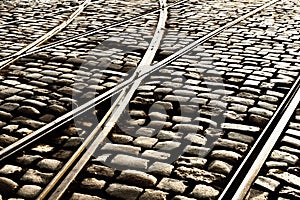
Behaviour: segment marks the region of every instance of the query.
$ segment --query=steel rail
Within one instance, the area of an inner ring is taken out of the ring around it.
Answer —
[[[134,93],[144,78],[146,77],[155,70],[155,71],[162,66],[165,66],[163,62],[153,66],[150,70],[146,68],[147,66],[145,62],[145,66],[142,61],[137,70],[136,70],[138,74],[135,75],[144,74],[134,81],[131,86],[127,86],[118,97],[118,100],[123,99],[118,103],[113,105],[117,107],[113,110],[111,115],[106,123],[102,129],[103,119],[100,123],[92,132],[91,137],[95,137],[97,133],[98,135],[93,142],[73,168],[69,173],[52,194],[48,200],[53,200],[60,199],[66,191],[70,185],[75,179],[94,153],[99,146],[99,144],[103,143],[107,136],[115,125],[128,104]],[[187,46],[190,48],[184,48],[180,54],[184,54],[188,52],[196,46],[199,45],[199,41],[195,41],[197,42]],[[259,11],[263,9],[268,6],[263,6],[244,16],[250,16]],[[231,25],[235,24],[244,19],[242,16],[239,20],[235,20]],[[213,36],[212,34],[210,37],[200,41],[203,42]],[[134,74],[132,77],[136,77]],[[270,5],[269,3],[265,5]]]
[[[300,76],[299,76],[289,92],[284,99],[279,107],[276,111],[263,131],[249,152],[225,189],[219,198],[219,200],[225,199],[242,200],[246,195],[249,189],[260,170],[263,165],[280,137],[299,103],[300,95]]]
[[[270,154],[275,145],[278,141],[288,123],[299,103],[300,95],[300,74],[288,93],[285,97],[280,105],[277,109],[257,140],[256,141],[243,161],[231,179],[229,183],[222,193],[219,197],[219,200],[227,199],[240,200],[244,199],[251,186],[258,174],[261,168]]]
[[[158,12],[164,8],[161,8],[157,9],[141,15],[139,15],[130,19],[125,20],[97,29],[92,30],[82,34],[78,34],[67,39],[65,39],[38,47],[36,46],[25,52],[21,55],[11,55],[0,59],[0,70],[4,68],[1,64],[10,59],[14,59],[17,57],[19,58],[34,54],[51,48],[57,46],[65,44],[84,37],[88,37],[89,36],[108,29],[123,25],[130,22],[137,20],[149,15],[154,14]],[[166,8],[170,8],[185,2],[189,0],[183,0],[166,6]]]
[[[24,48],[14,54],[12,58],[6,60],[1,62],[0,65],[1,66],[0,69],[6,69],[8,66],[19,58],[20,58],[20,55],[24,54],[24,53],[33,48],[40,45],[46,41],[59,32],[71,23],[85,8],[90,2],[92,0],[85,0],[78,8],[77,10],[73,12],[67,20],[63,22],[47,33]]]
[[[132,86],[128,86],[122,90],[112,106],[101,121],[89,135],[86,140],[73,155],[71,159],[68,162],[60,171],[48,185],[38,198],[39,199],[44,199],[50,192],[58,183],[60,181],[64,174],[68,174],[66,176],[55,190],[47,200],[55,200],[60,199],[71,183],[79,173],[88,161],[92,154],[96,149],[100,142],[101,144],[105,138],[111,131],[125,109],[134,93],[140,84],[142,80],[141,78],[139,81],[134,81]],[[141,61],[134,73],[131,77],[132,82],[146,67],[150,66],[153,60],[158,49],[164,34],[165,27],[167,16],[166,0],[160,0],[160,6],[165,8],[160,11],[159,19],[156,30],[148,48]],[[68,173],[68,169],[77,161],[73,169]],[[98,137],[94,140],[93,140],[97,135],[101,135],[102,140]],[[81,154],[86,148],[87,150],[82,156]]]
[[[125,81],[106,92],[98,96],[90,101],[67,113],[53,121],[33,132],[32,134],[28,135],[14,143],[5,148],[0,151],[0,161],[5,159],[11,155],[31,144],[38,140],[42,137],[48,134],[55,129],[65,124],[76,117],[106,100],[118,93],[124,88],[129,85],[133,82],[133,79],[129,79]],[[186,1],[188,0],[184,0],[171,5],[173,6],[177,5]],[[133,19],[137,19],[144,16],[140,16]],[[165,6],[166,9],[171,7],[169,6]],[[122,22],[120,23],[124,23],[128,21],[129,20]],[[108,26],[110,27],[114,26],[113,24],[112,26]]]
[[[0,151],[0,161],[4,160],[11,155],[31,144],[49,133],[53,130],[61,126],[88,110],[93,108],[114,95],[121,92],[124,88],[141,78],[143,78],[156,71],[164,67],[168,64],[185,54],[197,47],[199,45],[228,28],[236,24],[276,2],[280,0],[274,0],[252,11],[247,14],[240,17],[219,28],[214,31],[188,45],[170,56],[159,62],[154,65],[150,66],[146,70],[139,73],[138,77],[134,80],[129,79],[122,82],[113,88],[107,91],[91,100],[71,111],[67,113],[53,121],[21,139]],[[169,9],[169,6],[165,7]]]

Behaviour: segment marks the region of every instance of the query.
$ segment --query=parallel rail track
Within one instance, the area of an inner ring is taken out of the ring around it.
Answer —
[[[247,14],[242,16],[235,20],[221,27],[201,38],[195,41],[184,48],[163,60],[156,64],[141,72],[133,79],[129,79],[124,81],[115,87],[102,94],[71,111],[67,113],[48,124],[39,129],[33,133],[23,138],[15,143],[0,151],[0,161],[5,159],[14,153],[22,149],[31,144],[52,131],[78,116],[88,110],[98,105],[104,101],[110,98],[114,95],[121,92],[124,88],[136,82],[154,72],[162,68],[179,57],[189,52],[196,47],[216,35],[228,28],[236,24],[250,16],[260,11],[278,1],[279,0],[274,0],[258,8]],[[83,35],[78,36],[83,38]],[[171,4],[165,8],[167,9]],[[86,33],[91,35],[92,33]],[[97,32],[101,30],[96,30]]]
[[[47,197],[50,199],[57,199],[61,197],[71,183],[82,169],[100,143],[102,143],[111,130],[125,108],[133,94],[144,78],[150,75],[154,72],[164,67],[181,56],[187,53],[214,36],[238,23],[273,4],[277,3],[280,0],[273,0],[243,16],[210,33],[156,64],[150,66],[163,34],[163,29],[166,19],[167,10],[169,6],[165,6],[166,2],[161,0],[160,20],[153,40],[144,58],[132,76],[127,80],[110,90],[90,101],[43,127],[27,137],[0,151],[0,160],[6,159],[10,156],[43,137],[52,131],[97,105],[115,95],[119,95],[113,105],[105,116],[72,158],[46,188],[42,194],[37,199],[43,199]],[[297,105],[300,97],[300,78],[298,78],[294,85],[270,121],[257,141],[248,154],[228,185],[218,199],[243,199],[255,177],[284,129]],[[84,37],[81,35],[73,38],[43,47],[27,52],[22,52],[28,55],[49,48],[54,45],[59,45],[73,40],[79,37]],[[110,26],[111,27],[123,24],[135,19],[135,18]],[[88,33],[88,35],[96,33],[101,30],[95,30]],[[68,169],[76,162],[77,162],[71,171]],[[65,179],[57,186],[62,176]],[[53,187],[57,189],[49,196],[49,192],[53,191]],[[245,179],[237,178],[246,175]],[[82,152],[87,148],[86,152],[82,156]],[[271,131],[271,137],[268,138]]]
[[[146,71],[153,61],[154,58],[164,34],[165,25],[167,20],[167,15],[166,0],[160,0],[160,4],[163,9],[160,11],[160,15],[158,23],[152,40],[149,46],[140,63],[133,74],[129,79],[130,81],[134,81],[134,83],[122,89],[116,100],[100,122],[96,127],[91,133],[86,140],[73,155],[69,161],[57,175],[40,195],[37,199],[42,199],[46,198],[50,191],[57,185],[60,180],[67,172],[68,176],[64,178],[61,185],[52,193],[48,199],[53,199],[53,200],[61,198],[65,191],[87,162],[92,154],[91,154],[97,147],[107,136],[109,134],[126,107],[134,93],[140,84],[143,79],[139,79],[135,82],[135,78],[145,71]],[[75,163],[79,159],[75,166],[76,170],[72,169],[69,173],[68,172],[71,165]],[[85,149],[88,149],[84,155],[81,155]],[[95,139],[94,138],[98,135],[100,135]],[[99,136],[102,138],[100,140]]]

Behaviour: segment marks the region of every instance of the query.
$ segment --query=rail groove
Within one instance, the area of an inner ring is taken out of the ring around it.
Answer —
[[[160,0],[161,4],[161,10],[151,12],[154,13],[160,11],[160,18],[155,35],[147,51],[135,72],[131,77],[117,86],[83,105],[68,113],[24,138],[0,152],[0,160],[6,159],[11,155],[36,141],[45,135],[97,105],[113,96],[118,94],[118,98],[97,126],[91,133],[80,148],[76,152],[69,161],[39,196],[38,199],[45,199],[63,177],[65,178],[60,184],[58,188],[52,193],[49,199],[60,199],[69,185],[76,177],[80,171],[89,159],[100,143],[102,143],[117,121],[130,100],[133,94],[144,78],[185,54],[226,29],[238,23],[252,15],[278,2],[280,0],[274,0],[219,28],[194,42],[158,63],[150,66],[164,33],[164,25],[167,18],[167,10],[169,6],[166,6],[165,0]],[[297,107],[300,96],[300,76],[295,83],[272,118],[244,160],[223,192],[218,199],[243,199],[257,174],[278,139],[293,113],[292,111]],[[70,39],[36,49],[26,51],[13,59],[17,59],[22,56],[46,49],[56,45],[68,42],[74,38]],[[141,17],[141,16],[103,28],[101,30],[116,26]],[[65,173],[73,166],[76,161],[78,161],[69,174],[65,177]],[[97,29],[88,34],[93,34],[100,30]],[[79,160],[79,156],[85,151],[84,155]],[[243,177],[246,173],[244,180],[236,177]],[[84,37],[82,35],[74,37]],[[269,133],[272,133],[270,138]]]
[[[128,86],[123,89],[109,110],[100,122],[91,133],[85,141],[73,155],[71,159],[68,162],[61,170],[55,178],[50,182],[46,188],[40,195],[37,199],[42,199],[46,198],[50,191],[53,189],[63,176],[63,175],[67,173],[69,169],[76,160],[77,162],[74,168],[67,175],[61,183],[51,195],[48,199],[53,200],[60,199],[64,193],[71,183],[82,169],[88,161],[92,154],[96,149],[103,141],[106,137],[109,134],[119,118],[136,90],[141,83],[142,79],[133,82],[132,86]],[[167,18],[166,0],[160,0],[160,4],[163,8],[160,12],[158,24],[152,40],[149,46],[140,63],[133,74],[130,78],[131,82],[143,71],[149,66],[150,66],[158,49],[164,34],[164,30]],[[88,149],[82,156],[81,153],[87,148]],[[97,136],[96,140],[94,138]]]
[[[154,65],[150,66],[145,70],[144,70],[137,75],[134,80],[128,79],[119,84],[113,88],[107,91],[91,100],[71,111],[67,113],[46,125],[27,136],[16,142],[4,149],[0,151],[0,161],[1,161],[20,150],[31,144],[52,131],[85,112],[86,111],[93,108],[114,95],[119,93],[126,87],[132,84],[136,81],[140,81],[140,79],[143,79],[150,74],[162,68],[168,64],[175,60],[181,56],[189,52],[196,47],[226,29],[236,24],[250,16],[258,12],[280,0],[274,0],[248,13],[221,27],[201,38],[188,45],[170,56],[159,62]],[[166,7],[167,9],[170,5]]]
[[[128,79],[106,92],[100,95],[88,102],[67,113],[37,130],[31,134],[23,138],[11,145],[4,149],[0,151],[0,161],[5,159],[16,152],[33,143],[42,137],[48,134],[52,131],[61,126],[90,109],[117,94],[126,87],[136,81],[132,78],[133,79]],[[142,17],[171,7],[187,1],[188,0],[184,0],[167,6],[159,10],[154,11],[142,16],[139,16],[110,26],[92,31],[92,33],[87,33],[77,36],[80,38],[85,36],[83,35],[90,35],[102,30],[117,26],[133,20],[138,19]],[[135,78],[141,77],[145,70],[135,74]],[[69,41],[60,41],[59,44],[57,42],[55,45],[63,44],[69,42]],[[26,53],[21,56],[33,53],[31,51],[30,53]],[[47,48],[51,48],[48,45]],[[2,69],[0,66],[0,70]],[[155,44],[150,44],[153,45]]]
[[[286,96],[268,123],[255,143],[235,173],[218,199],[220,200],[227,199],[240,200],[244,199],[253,182],[254,181],[263,165],[270,154],[273,148],[282,134],[285,128],[292,116],[299,103],[300,95],[300,76],[299,76]],[[273,1],[272,4],[279,1]]]

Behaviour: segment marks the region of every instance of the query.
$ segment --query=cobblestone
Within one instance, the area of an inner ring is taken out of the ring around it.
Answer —
[[[263,108],[259,108],[253,107],[255,108],[250,108],[248,111],[248,112],[256,114],[262,116],[270,118],[273,114],[273,112],[269,110]]]
[[[166,163],[160,162],[154,162],[148,169],[148,171],[154,174],[158,174],[164,176],[170,176],[174,167],[174,166],[171,165]]]
[[[117,152],[129,154],[138,155],[141,150],[141,148],[140,147],[136,147],[127,145],[115,144],[110,143],[106,143],[101,149],[104,151],[113,152]]]
[[[299,145],[300,140],[294,137],[286,136],[284,136],[282,140],[281,141],[281,142],[286,143],[290,146],[292,146],[298,148],[300,147],[300,143]]]
[[[233,166],[225,162],[219,160],[215,160],[211,162],[208,167],[208,170],[219,173],[224,174],[229,174],[231,171],[233,167]]]
[[[77,193],[73,193],[70,199],[71,200],[104,200],[104,199],[99,197],[90,195]]]
[[[142,187],[153,187],[156,183],[157,179],[153,176],[142,172],[131,170],[123,170],[119,176],[118,176],[117,180],[118,180],[131,184]]]
[[[235,151],[242,152],[243,152],[247,151],[248,147],[248,145],[244,143],[240,142],[238,142],[226,139],[220,139],[222,138],[218,139],[215,143],[216,146],[220,146],[225,148],[229,148]]]
[[[32,199],[37,197],[38,195],[42,190],[43,189],[39,186],[35,185],[26,185],[22,186],[18,191],[17,194],[22,197],[27,198],[28,198]]]
[[[20,157],[17,157],[16,161],[18,161],[16,162],[26,166],[29,165],[30,165],[36,161],[40,159],[42,159],[42,157],[38,155],[24,155]]]
[[[139,169],[146,169],[148,166],[148,162],[150,162],[146,159],[138,158],[132,156],[124,155],[121,154],[116,156],[112,159],[111,163],[114,164],[128,168]]]
[[[294,164],[299,160],[298,156],[292,154],[277,150],[274,150],[271,154],[270,158],[277,161],[282,161],[286,162],[290,164]]]
[[[53,176],[53,174],[51,173],[44,173],[36,170],[30,169],[29,170],[28,169],[24,175],[23,175],[21,179],[22,181],[26,181],[31,183],[40,185],[45,185],[50,181]]]
[[[151,150],[147,150],[142,153],[142,157],[144,157],[150,159],[155,159],[164,160],[168,159],[171,155],[172,154],[160,151]]]
[[[251,136],[245,135],[240,133],[234,132],[229,132],[228,134],[228,138],[234,140],[240,141],[246,143],[252,143],[254,140],[255,139]]]
[[[184,182],[184,181],[168,178],[163,178],[159,183],[157,186],[158,188],[163,190],[172,191],[178,193],[183,193],[186,189],[187,187],[185,183]]]
[[[176,162],[177,164],[182,165],[193,167],[203,168],[207,162],[207,159],[198,157],[192,157],[180,156]]]
[[[171,200],[197,200],[194,198],[189,198],[184,196],[178,195],[177,195]]]
[[[143,189],[136,187],[124,185],[118,184],[111,184],[106,190],[107,193],[112,197],[120,199],[129,200],[133,200],[137,199],[138,196],[142,193]]]
[[[200,185],[196,185],[196,186],[191,193],[191,196],[201,199],[213,199],[217,197],[219,193],[219,191],[210,186],[205,186],[207,185],[198,184]]]
[[[0,191],[4,193],[9,192],[11,192],[18,188],[19,185],[17,183],[10,179],[4,177],[0,177]]]
[[[35,116],[40,115],[40,112],[36,109],[34,107],[28,106],[22,106],[20,107],[16,110],[22,114],[22,115],[29,116]]]
[[[167,200],[167,197],[168,193],[158,190],[146,189],[144,193],[139,197],[139,200]]]
[[[109,178],[114,176],[114,169],[104,166],[92,164],[92,165],[87,168],[86,171],[90,174],[96,175],[98,176],[109,177]]]
[[[237,153],[232,151],[222,150],[213,150],[210,155],[212,158],[226,160],[232,162],[234,162],[238,160],[242,157],[241,155]]]
[[[10,175],[11,174],[17,174],[21,172],[22,170],[22,168],[18,166],[10,165],[9,164],[4,166],[0,169],[0,174]]]
[[[139,146],[145,148],[151,148],[157,143],[158,139],[154,138],[152,138],[140,136],[141,137],[136,138],[133,142],[134,145]]]
[[[203,127],[198,125],[186,124],[176,124],[173,128],[173,130],[181,132],[193,132],[197,133],[203,130]]]
[[[239,131],[254,132],[254,133],[259,131],[260,129],[258,127],[246,125],[238,124],[228,123],[224,123],[220,126],[224,129],[227,129]]]
[[[41,161],[37,163],[37,166],[42,169],[45,169],[51,171],[56,171],[60,169],[60,168],[63,164],[63,163],[57,160],[53,159],[45,159],[41,160]]]
[[[188,134],[183,138],[193,143],[197,144],[202,145],[206,144],[207,140],[208,139],[203,136],[203,135],[190,133]]]
[[[0,145],[3,146],[7,146],[12,144],[18,140],[18,138],[4,134],[1,134],[0,137]]]
[[[99,180],[95,178],[85,178],[81,183],[80,187],[84,189],[91,190],[100,190],[105,186],[106,182],[103,180]]]
[[[246,199],[253,200],[259,200],[268,199],[269,193],[267,192],[259,191],[261,190],[250,189],[250,190],[247,196],[246,195]]]
[[[14,110],[20,106],[18,103],[4,103],[6,104],[2,104],[0,107],[0,109],[10,112]]]
[[[153,147],[156,149],[167,151],[169,151],[177,149],[181,146],[181,143],[179,142],[169,141],[165,141],[163,142],[159,142]]]
[[[266,177],[262,176],[258,176],[256,180],[255,179],[255,184],[259,185],[267,189],[268,190],[269,190],[274,192],[276,189],[280,184],[281,183],[273,179]]]
[[[193,167],[194,168],[190,168],[182,166],[183,167],[179,167],[174,171],[176,175],[177,176],[183,179],[190,179],[196,181],[202,181],[208,183],[212,183],[216,181],[219,181],[225,178],[226,177],[222,175],[217,173],[208,172],[204,170]]]
[[[9,113],[4,111],[0,111],[0,116],[1,120],[8,121],[12,119],[14,117]]]
[[[292,187],[286,186],[287,187],[283,187],[279,192],[280,195],[284,195],[290,197],[288,198],[295,199],[300,198],[300,190],[298,189],[296,189]]]
[[[162,140],[166,140],[181,139],[183,137],[183,133],[179,132],[175,132],[162,130],[157,134],[157,138]]]
[[[297,187],[299,185],[300,181],[300,177],[297,176],[287,172],[282,171],[278,169],[271,169],[269,170],[267,175],[278,179],[282,181],[284,181],[288,183]]]

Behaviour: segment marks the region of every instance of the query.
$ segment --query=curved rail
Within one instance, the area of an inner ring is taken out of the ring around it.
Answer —
[[[137,16],[130,19],[125,20],[97,29],[92,30],[85,33],[76,35],[69,38],[65,39],[38,47],[39,46],[35,46],[31,48],[19,55],[14,54],[0,59],[0,70],[8,67],[9,64],[5,64],[8,60],[15,59],[23,57],[49,49],[53,47],[65,44],[78,39],[92,35],[99,32],[125,24],[136,20],[155,13],[160,12],[161,8],[159,9],[153,10],[147,13],[140,15]],[[182,0],[175,3],[171,4],[165,7],[168,8],[173,7],[177,5],[185,2],[189,0]]]
[[[64,193],[67,189],[71,183],[77,176],[88,161],[96,150],[99,145],[103,142],[114,126],[122,113],[129,102],[133,94],[144,78],[153,72],[163,67],[177,58],[185,54],[217,34],[226,29],[234,25],[248,17],[256,13],[278,1],[279,0],[274,0],[249,13],[220,28],[204,37],[187,46],[181,50],[171,56],[160,62],[154,65],[148,70],[142,61],[135,73],[131,78],[132,79],[137,78],[124,88],[114,104],[110,111],[92,132],[89,138],[94,141],[92,143],[76,164],[48,199],[52,200],[61,198]],[[63,173],[58,175],[59,178],[62,178],[62,174],[68,169],[60,171]],[[70,167],[75,160],[68,164]],[[55,183],[60,179],[52,181]],[[97,135],[98,135],[94,140],[93,138]],[[86,148],[87,144],[83,147]],[[106,121],[107,117],[109,119]],[[103,124],[105,126],[102,128]]]
[[[60,127],[76,117],[89,110],[93,108],[114,95],[119,93],[126,87],[134,83],[134,82],[144,78],[150,74],[162,68],[173,61],[197,47],[199,45],[228,28],[240,22],[250,16],[258,12],[280,0],[274,0],[248,13],[221,27],[201,38],[188,45],[177,52],[168,57],[152,66],[149,66],[146,70],[142,70],[134,80],[130,79],[124,81],[113,88],[107,91],[91,100],[71,111],[67,113],[46,125],[37,130],[31,134],[14,143],[6,148],[0,151],[0,161],[4,160],[11,155],[33,143],[57,128]],[[170,6],[165,7],[169,8]]]
[[[128,79],[111,89],[98,96],[90,101],[67,113],[30,134],[21,139],[0,151],[0,161],[1,161],[20,150],[28,146],[57,128],[60,127],[76,117],[80,115],[88,110],[93,108],[114,95],[119,93],[126,87],[134,82],[134,79]],[[125,23],[157,12],[161,10],[160,8],[159,10],[153,11],[144,15],[138,16],[134,18],[99,29],[95,30],[91,32],[76,36],[75,39],[73,36],[71,39],[67,40],[60,41],[54,44],[55,46],[63,44],[82,37],[96,33],[100,31],[120,25],[125,24]],[[187,1],[188,0],[183,0],[167,6],[161,9],[167,9],[171,7]],[[41,47],[40,51],[53,46],[53,44],[46,47]],[[21,57],[34,53],[37,51],[32,52],[26,53],[20,56]],[[139,73],[138,76],[143,75],[143,73]],[[2,69],[0,66],[0,70]]]
[[[31,144],[53,130],[69,121],[77,116],[90,109],[94,107],[115,94],[121,93],[125,95],[126,91],[125,88],[133,84],[139,84],[143,79],[149,75],[165,66],[179,57],[187,53],[199,45],[228,28],[236,24],[250,16],[275,3],[280,0],[274,0],[233,21],[223,26],[203,37],[197,40],[179,51],[158,63],[146,69],[142,70],[130,79],[125,81],[114,88],[110,90],[90,101],[70,112],[38,130],[28,136],[13,144],[7,148],[0,151],[0,160],[3,160],[17,151],[22,149]],[[104,121],[110,116],[108,116],[102,120],[98,127],[100,131],[100,129],[105,122]],[[97,139],[105,139],[105,134],[99,134]],[[108,129],[114,124],[107,123],[105,127]],[[115,102],[114,107],[120,106],[121,104]],[[118,98],[121,103],[123,98]],[[88,152],[93,152],[89,148]],[[95,132],[99,132],[95,128]],[[111,116],[118,115],[116,114]],[[113,112],[111,108],[111,112]]]
[[[106,114],[84,142],[73,155],[67,163],[47,186],[37,199],[44,199],[49,193],[57,184],[63,176],[67,173],[67,175],[64,179],[48,199],[53,200],[60,199],[71,183],[89,160],[93,153],[111,131],[114,126],[126,107],[134,93],[140,84],[142,80],[141,78],[139,81],[134,81],[134,83],[130,86],[125,87],[121,92],[114,103]],[[133,74],[129,80],[133,81],[143,71],[150,66],[154,58],[164,34],[165,27],[167,16],[166,0],[160,0],[160,5],[163,9],[160,11],[159,20],[157,25],[156,30],[149,46],[140,63]],[[76,166],[68,173],[69,167],[70,168],[77,160]],[[82,156],[81,154],[86,148],[87,150]],[[95,139],[96,135],[98,137]]]

